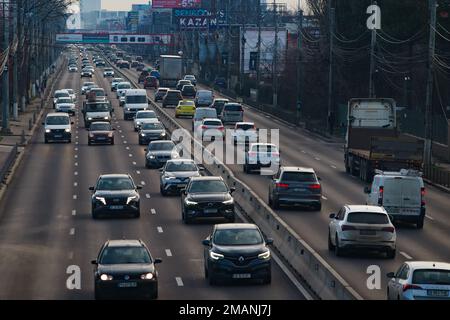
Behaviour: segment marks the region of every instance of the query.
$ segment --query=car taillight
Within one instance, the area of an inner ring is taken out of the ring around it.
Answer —
[[[256,152],[249,152],[249,156],[252,157],[256,156]]]
[[[385,227],[381,229],[383,230],[382,231],[393,233],[395,230],[395,228],[393,227]]]
[[[425,189],[423,186],[421,189],[421,206],[425,206],[426,202],[425,204],[425,198],[424,200],[425,195],[426,191],[425,193]]]
[[[276,183],[276,187],[281,188],[287,188],[290,186],[288,184],[284,183]]]
[[[222,126],[218,128],[221,132],[222,131],[224,130],[224,127]]]
[[[321,188],[321,185],[319,184],[313,184],[309,185],[309,188],[312,189],[317,190]]]
[[[356,230],[356,228],[352,226],[347,225],[343,225],[342,227],[342,231],[345,231]]]
[[[274,156],[278,157],[279,155],[279,153],[277,152],[272,152],[272,156]]]
[[[403,292],[407,291],[408,290],[413,289],[422,290],[422,288],[420,286],[412,284],[404,284],[403,287]]]
[[[382,206],[383,202],[384,187],[380,186],[379,189],[378,204],[378,205]]]
[[[209,128],[205,125],[202,125],[201,127],[202,129],[206,129]]]

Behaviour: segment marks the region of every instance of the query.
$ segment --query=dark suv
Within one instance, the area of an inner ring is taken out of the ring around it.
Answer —
[[[171,105],[176,106],[178,105],[179,101],[183,100],[183,98],[181,92],[178,90],[169,90],[165,96],[164,97],[162,103],[162,107],[164,108]]]
[[[184,85],[181,91],[183,98],[190,98],[194,99],[196,95],[196,91],[195,86],[191,85]]]
[[[222,177],[216,177],[193,177],[188,184],[186,189],[182,191],[181,203],[182,205],[182,219],[187,225],[195,218],[208,217],[224,217],[230,222],[235,222],[235,215],[234,200],[231,194],[235,191],[235,188],[228,188]]]
[[[204,250],[204,262],[205,276],[211,285],[215,284],[220,280],[236,281],[249,280],[259,280],[266,284],[271,283],[271,252],[267,246],[273,243],[273,239],[265,239],[258,227],[253,224],[237,223],[235,224],[221,224],[215,225],[212,234],[203,240]]]

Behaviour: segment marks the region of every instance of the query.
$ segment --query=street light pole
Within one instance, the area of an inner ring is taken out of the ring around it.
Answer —
[[[9,52],[8,48],[10,48],[9,43],[9,11],[10,7],[6,8],[6,4],[4,0],[2,3],[2,9],[3,15],[2,19],[3,25],[3,41],[1,49],[5,54],[4,59],[6,59],[6,63],[3,71],[2,78],[2,89],[3,87],[2,96],[2,134],[10,134],[11,132],[9,126],[9,107],[10,103],[9,94],[9,85],[8,66]]]

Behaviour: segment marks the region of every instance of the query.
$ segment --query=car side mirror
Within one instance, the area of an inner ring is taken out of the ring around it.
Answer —
[[[91,260],[91,264],[96,265],[98,264],[97,260],[95,259],[93,260]]]
[[[42,122],[42,125],[45,125],[45,122]]]
[[[335,219],[336,218],[336,214],[335,213],[331,213],[329,216],[330,219]]]
[[[395,278],[395,273],[394,272],[390,272],[385,275],[389,278]]]
[[[365,188],[364,186],[364,193],[369,194],[371,193],[371,191],[370,187],[366,186]]]
[[[139,184],[136,188],[137,190],[141,190],[143,187],[140,185]]]
[[[210,246],[211,243],[210,240],[206,239],[202,241],[202,244],[205,246]]]
[[[266,241],[266,245],[272,245],[274,241],[272,238],[267,238]]]
[[[89,189],[90,191],[94,191],[94,187],[89,187]]]
[[[154,260],[154,264],[158,264],[162,263],[162,259],[160,258],[155,258]]]
[[[230,193],[232,193],[236,191],[236,188],[235,187],[231,187],[230,189]]]

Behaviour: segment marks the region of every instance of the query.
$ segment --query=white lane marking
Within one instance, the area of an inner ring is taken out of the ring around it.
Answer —
[[[315,157],[315,160],[320,161],[321,159],[317,157]]]
[[[130,154],[129,153],[129,157],[132,157],[134,155]]]
[[[146,185],[145,181],[141,181],[141,185],[145,186]]]
[[[78,155],[74,155],[74,158],[78,158]]]
[[[78,162],[75,162],[75,166],[78,166]]]
[[[425,215],[425,217],[431,220],[436,220],[434,218],[428,215]]]
[[[116,126],[119,128],[120,128],[120,125]]]
[[[305,150],[301,150],[302,153],[306,154],[306,151]]]
[[[79,138],[77,134],[76,137],[77,140]]]
[[[77,195],[73,195],[73,199],[76,200],[77,199]]]
[[[76,210],[72,210],[72,216],[75,216],[76,214]]]
[[[165,252],[168,257],[172,257],[172,253],[170,249],[165,249]]]
[[[328,198],[327,197],[322,195],[322,199],[324,200],[328,200]]]
[[[127,143],[126,139],[125,141],[123,141],[124,144],[128,144]]]
[[[158,226],[157,229],[158,233],[163,233],[163,231],[162,227]]]
[[[76,183],[75,181],[73,184],[74,187],[77,187],[78,185],[77,181]]]
[[[127,146],[126,149],[127,150],[131,149]]]
[[[155,215],[156,214],[156,210],[152,208],[151,210],[150,210],[152,215]]]
[[[77,145],[80,143],[77,141],[74,143]]]
[[[150,199],[150,194],[146,194],[146,198],[149,199]]]
[[[75,170],[74,175],[77,176],[78,174],[77,170],[76,172]]]
[[[175,277],[175,278],[177,285],[181,287],[182,286],[184,286],[183,282],[181,277]]]
[[[400,251],[400,254],[406,258],[406,259],[410,260],[413,258],[410,256],[406,253],[402,251]]]
[[[76,147],[73,149],[76,151],[78,151],[78,148]]]
[[[141,173],[138,169],[136,172],[139,176]]]
[[[334,165],[330,165],[331,168],[336,169],[338,168]]]
[[[133,165],[137,165],[137,163],[133,161],[132,163]]]
[[[75,228],[71,228],[70,231],[70,235],[73,235],[71,236],[75,235]]]

